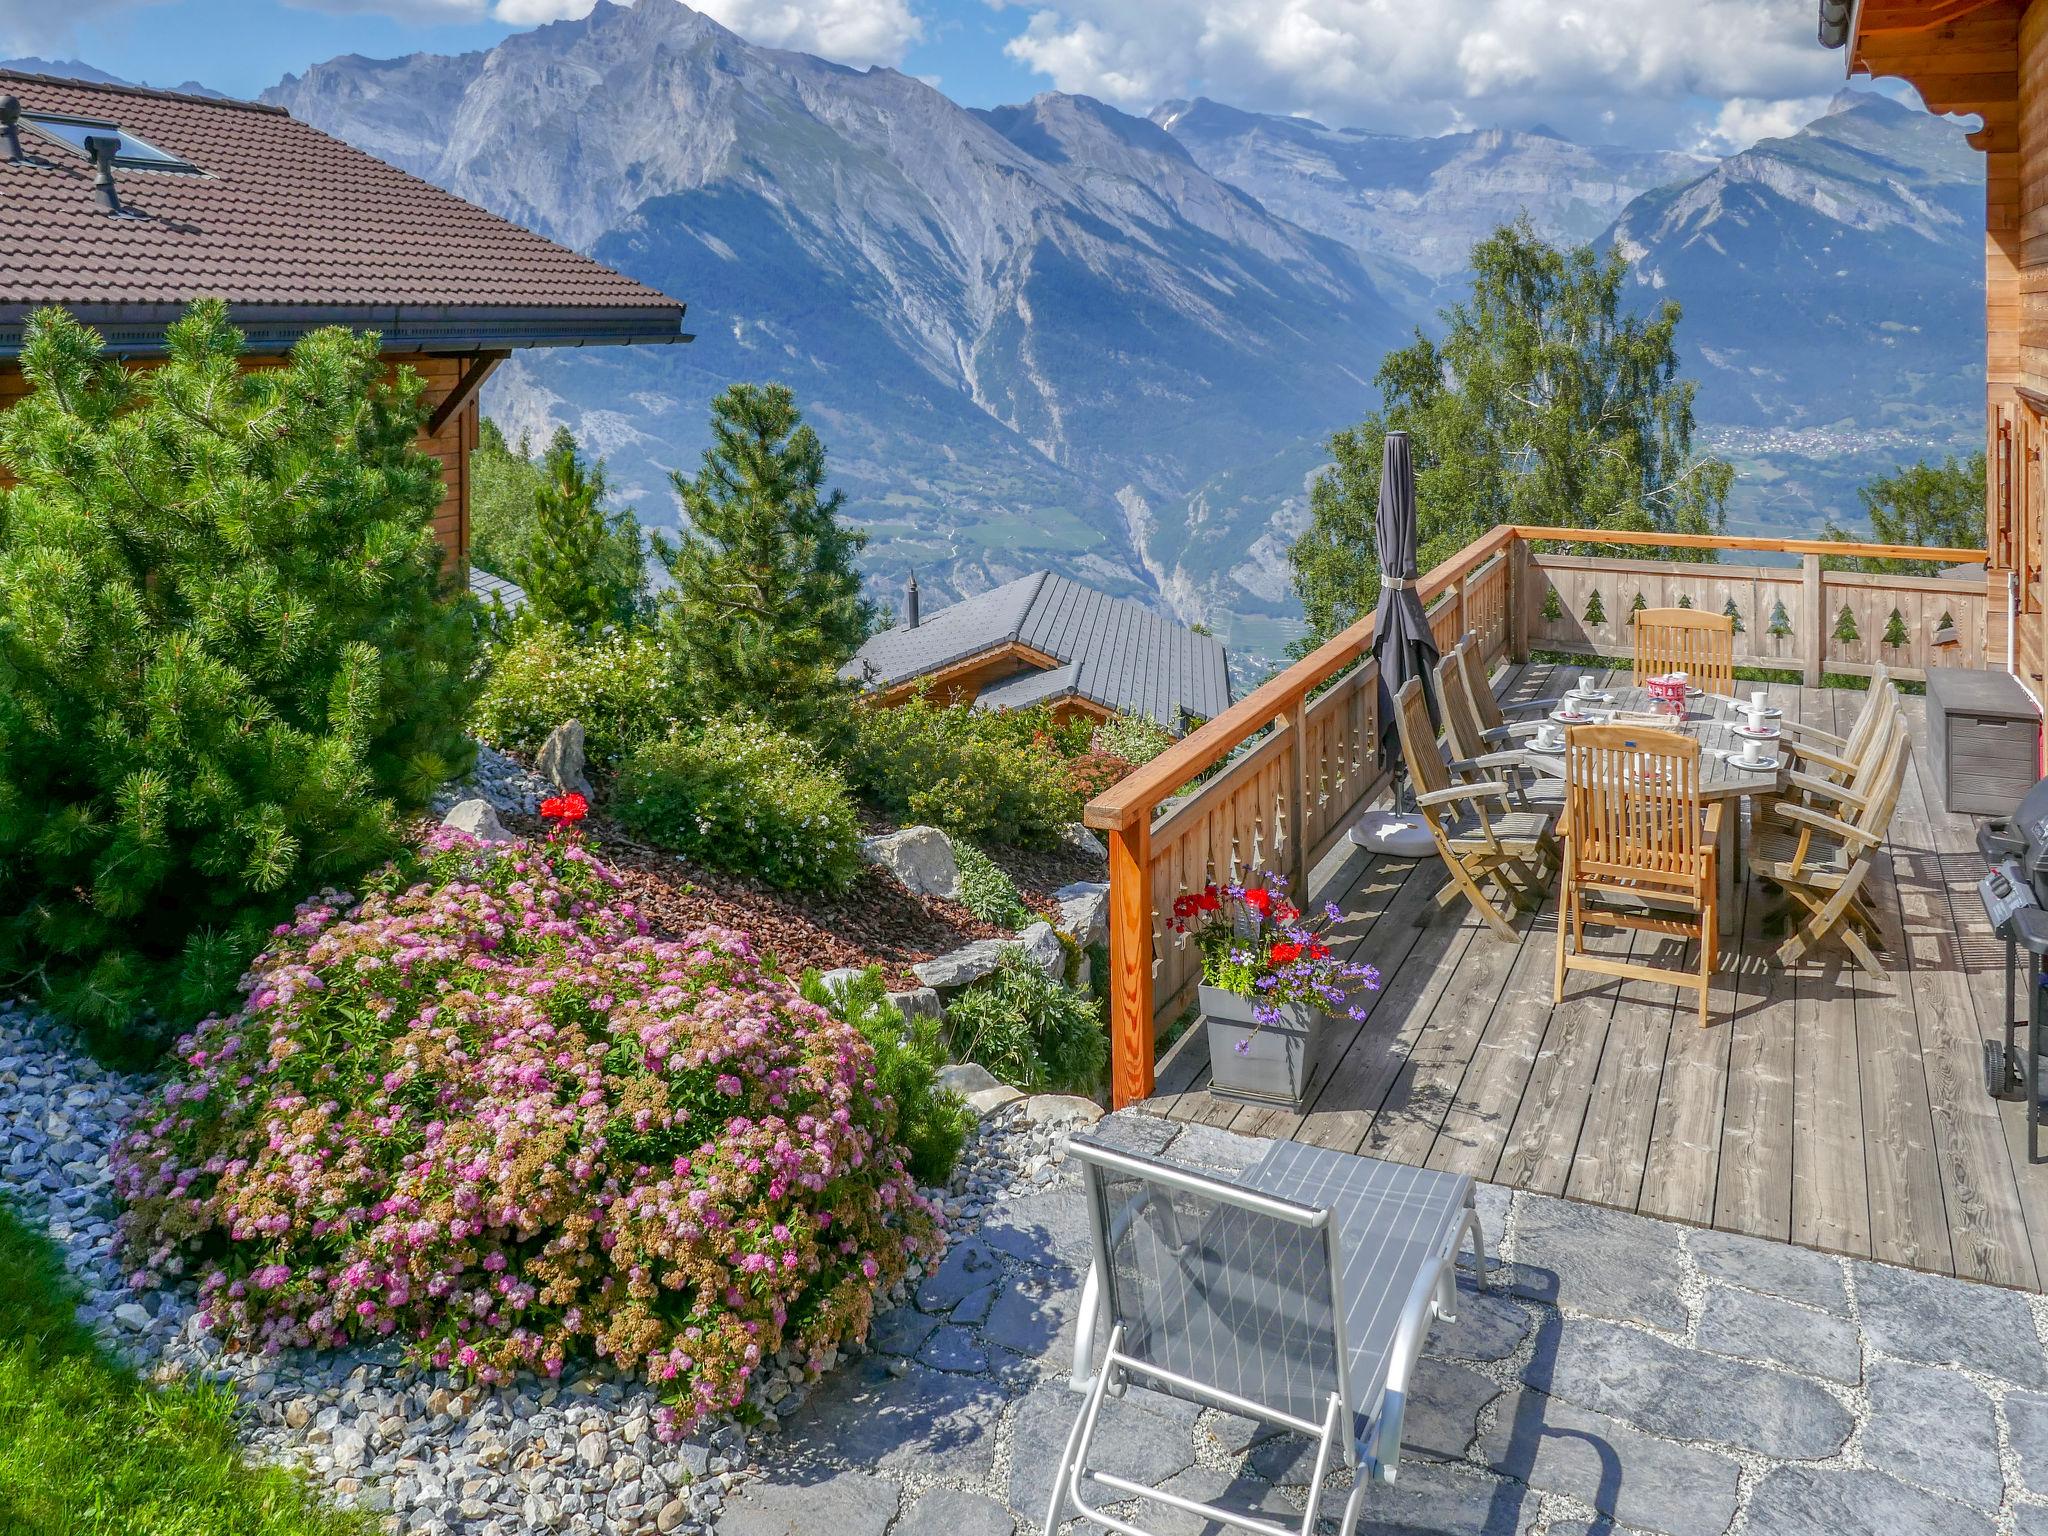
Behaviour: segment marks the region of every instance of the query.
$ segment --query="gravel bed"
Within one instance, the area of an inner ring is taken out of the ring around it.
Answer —
[[[12,1003],[0,1003],[0,1177],[11,1199],[55,1240],[84,1294],[78,1313],[117,1352],[157,1380],[198,1373],[233,1386],[245,1405],[244,1437],[253,1458],[302,1468],[341,1505],[380,1513],[383,1530],[429,1536],[507,1536],[540,1530],[569,1533],[694,1532],[712,1530],[729,1488],[772,1451],[782,1421],[799,1411],[815,1384],[786,1356],[761,1373],[749,1409],[670,1446],[655,1441],[651,1419],[660,1399],[650,1388],[599,1366],[572,1366],[555,1382],[530,1377],[499,1389],[466,1384],[451,1373],[408,1367],[391,1346],[259,1356],[230,1352],[196,1325],[191,1289],[131,1292],[117,1258],[108,1153],[151,1085],[148,1078],[102,1069],[55,1027]],[[957,1240],[1003,1192],[1049,1182],[1064,1132],[1010,1109],[981,1124],[946,1189],[926,1191],[946,1209]],[[915,1264],[902,1287],[878,1301],[878,1311],[903,1304],[924,1274]]]

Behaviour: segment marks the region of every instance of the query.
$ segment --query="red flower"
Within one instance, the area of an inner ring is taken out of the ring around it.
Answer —
[[[1274,915],[1277,921],[1285,923],[1297,921],[1301,915],[1300,909],[1293,904],[1283,902],[1276,907]]]
[[[1316,940],[1311,940],[1307,947],[1307,952],[1311,960],[1320,961],[1328,958],[1331,952],[1328,945]]]
[[[1273,904],[1270,892],[1263,888],[1245,890],[1242,899],[1246,905],[1263,916],[1270,916]]]
[[[1220,909],[1221,901],[1217,887],[1212,883],[1207,886],[1197,899],[1200,911],[1214,913]]]
[[[1185,894],[1175,899],[1172,909],[1175,918],[1184,920],[1193,915],[1200,909],[1201,901],[1197,895]]]
[[[1269,951],[1269,961],[1276,966],[1288,965],[1298,959],[1302,952],[1302,946],[1291,942],[1276,942]]]
[[[545,799],[540,804],[539,813],[543,818],[570,826],[586,817],[588,810],[588,802],[582,794],[573,791],[566,794]]]

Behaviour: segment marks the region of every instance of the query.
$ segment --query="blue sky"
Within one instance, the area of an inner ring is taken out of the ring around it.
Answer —
[[[1542,123],[1577,138],[1723,152],[1809,121],[1842,84],[1842,58],[1816,45],[1813,0],[694,0],[699,7],[753,41],[804,49],[853,64],[884,64],[926,77],[968,106],[1017,101],[1049,88],[1084,92],[1140,112],[1169,97],[1203,94],[1258,110],[1309,113],[1333,124],[1408,133]],[[593,0],[0,0],[0,56],[77,57],[119,76],[167,85],[194,80],[234,94],[254,95],[286,73],[344,52],[378,56],[486,48],[517,28],[585,15]]]

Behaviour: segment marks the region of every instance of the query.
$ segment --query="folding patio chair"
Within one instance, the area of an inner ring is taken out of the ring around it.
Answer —
[[[1498,774],[1508,786],[1518,810],[1539,809],[1554,813],[1562,808],[1563,786],[1554,776],[1532,773],[1516,750],[1491,750],[1482,724],[1466,685],[1466,666],[1470,641],[1465,641],[1442,659],[1436,671],[1437,695],[1442,708],[1446,744],[1451,754],[1451,771],[1469,782]]]
[[[1296,1143],[1274,1142],[1252,1167],[1230,1174],[1206,1172],[1114,1147],[1087,1131],[1071,1137],[1069,1151],[1084,1176],[1095,1255],[1082,1298],[1071,1385],[1087,1394],[1056,1468],[1046,1532],[1074,1513],[1124,1536],[1155,1534],[1102,1508],[1139,1498],[1258,1536],[1311,1536],[1329,1472],[1343,1468],[1356,1474],[1338,1536],[1351,1536],[1367,1488],[1396,1479],[1408,1382],[1434,1318],[1454,1315],[1457,1253],[1469,1243],[1479,1286],[1485,1286],[1483,1241],[1469,1176],[1412,1168]],[[1318,1446],[1308,1509],[1298,1529],[1138,1483],[1091,1465],[1105,1398],[1134,1384],[1307,1436]],[[1105,1359],[1091,1374],[1098,1321],[1108,1327]]]
[[[1487,894],[1489,884],[1515,907],[1536,911],[1560,856],[1549,813],[1512,809],[1512,793],[1504,782],[1487,778],[1454,785],[1430,724],[1420,678],[1409,678],[1396,697],[1396,720],[1400,744],[1419,812],[1423,815],[1451,881],[1435,894],[1438,905],[1450,905],[1461,893],[1499,938],[1512,941],[1516,936],[1512,923]]]
[[[1504,706],[1495,693],[1472,637],[1468,636],[1452,653],[1457,658],[1466,696],[1481,726],[1482,738],[1490,747],[1533,734],[1540,728],[1541,721],[1510,723],[1506,717],[1507,711],[1552,710],[1557,702],[1552,699],[1525,700]]]
[[[1886,666],[1880,662],[1875,666],[1862,705],[1847,737],[1838,737],[1817,727],[1788,717],[1779,723],[1786,750],[1807,765],[1807,771],[1832,782],[1845,783],[1863,766],[1877,733],[1897,706],[1897,692]]]
[[[1679,608],[1638,610],[1633,616],[1634,654],[1633,682],[1641,687],[1648,679],[1683,670],[1694,684],[1709,694],[1725,696],[1733,694],[1733,620],[1729,615]]]

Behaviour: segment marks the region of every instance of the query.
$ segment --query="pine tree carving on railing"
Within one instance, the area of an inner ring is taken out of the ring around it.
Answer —
[[[1647,610],[1648,604],[1643,594],[1638,591],[1635,595],[1630,606],[1630,614]]]
[[[1680,609],[1691,609],[1693,606],[1691,596],[1682,594],[1677,600],[1676,606]]]
[[[1566,616],[1559,592],[1554,584],[1547,585],[1541,610],[1541,616],[1545,622],[1554,623],[1562,621]]]
[[[1857,643],[1860,639],[1860,631],[1854,614],[1849,605],[1845,603],[1838,614],[1832,632],[1833,637],[1838,643],[1849,645]]]
[[[1741,634],[1745,632],[1745,626],[1740,612],[1734,600],[1731,596],[1726,602],[1722,611],[1724,616],[1731,621],[1732,633]]]
[[[1882,642],[1886,647],[1899,648],[1908,644],[1910,638],[1901,611],[1896,606],[1891,610],[1882,638]]]
[[[1584,623],[1590,627],[1597,627],[1605,625],[1607,618],[1602,598],[1598,588],[1593,588],[1590,593],[1582,618]]]
[[[1790,637],[1793,631],[1788,612],[1781,598],[1775,601],[1767,627],[1767,632],[1772,638],[1782,640]]]

